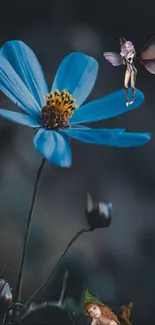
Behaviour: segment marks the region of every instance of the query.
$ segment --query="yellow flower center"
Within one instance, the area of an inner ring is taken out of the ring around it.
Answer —
[[[76,103],[75,105],[76,99],[72,98],[72,95],[70,94],[65,90],[64,90],[60,92],[59,90],[55,90],[54,93],[50,92],[50,93],[46,95],[46,106],[43,107],[41,113],[41,118],[43,122],[46,129],[51,130],[57,130],[61,128],[67,128],[70,126],[68,120],[73,114],[73,112],[77,107]]]

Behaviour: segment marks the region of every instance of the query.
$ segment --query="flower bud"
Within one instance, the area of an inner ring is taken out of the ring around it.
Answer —
[[[12,295],[11,290],[9,285],[4,279],[0,279],[0,308],[5,308],[9,306],[10,306],[10,305],[12,302]]]

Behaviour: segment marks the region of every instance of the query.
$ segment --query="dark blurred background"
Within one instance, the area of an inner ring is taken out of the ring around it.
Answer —
[[[125,127],[129,131],[152,132],[152,140],[148,145],[135,149],[120,149],[103,146],[93,146],[74,141],[72,142],[73,158],[73,166],[69,169],[61,169],[46,163],[36,203],[24,277],[23,299],[27,299],[47,277],[70,240],[76,232],[86,226],[85,213],[86,195],[87,191],[91,192],[95,199],[113,203],[113,218],[111,226],[106,229],[102,229],[81,236],[72,248],[64,261],[65,268],[69,267],[74,278],[70,282],[69,289],[73,296],[83,287],[83,281],[92,293],[117,311],[120,305],[131,300],[134,302],[133,317],[133,325],[154,324],[155,284],[155,142],[155,76],[150,74],[137,62],[138,73],[136,86],[145,94],[145,103],[139,108],[121,116],[94,124],[95,127]],[[118,37],[122,36],[133,42],[137,51],[155,34],[155,5],[153,0],[143,1],[137,0],[128,2],[120,0],[116,1],[60,0],[32,0],[22,1],[18,0],[10,1],[5,0],[1,3],[0,24],[0,45],[11,39],[21,39],[32,48],[38,57],[42,65],[49,84],[51,84],[59,64],[65,55],[73,51],[80,51],[96,58],[99,63],[99,74],[95,87],[88,100],[98,98],[117,90],[123,88],[124,71],[122,67],[115,68],[103,59],[103,51],[120,51]],[[14,290],[18,272],[26,223],[30,206],[36,173],[42,158],[34,148],[32,139],[33,133],[31,129],[13,124],[0,118],[0,204],[1,208],[0,223],[0,263],[12,261],[11,269],[7,275],[7,279]],[[13,104],[1,94],[0,99],[0,108],[13,108]],[[51,290],[52,297],[57,295],[56,284]],[[84,304],[79,295],[76,306]]]

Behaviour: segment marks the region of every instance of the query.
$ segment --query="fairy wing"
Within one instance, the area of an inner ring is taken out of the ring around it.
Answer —
[[[145,45],[140,51],[137,56],[138,57],[140,61],[144,66],[150,73],[155,74],[155,36],[153,36]]]
[[[140,51],[138,55],[138,57],[142,60],[150,60],[155,59],[155,36],[153,36],[144,46]]]
[[[103,55],[107,61],[108,60],[113,66],[119,66],[123,64],[123,60],[121,55],[119,53],[113,52],[105,52]]]
[[[113,66],[118,66],[123,65],[123,59],[121,55],[119,54],[121,53],[113,52],[105,52],[103,55],[107,61],[108,60]],[[122,37],[119,38],[119,39],[121,47],[126,43],[126,39]]]
[[[121,47],[128,41],[125,39],[126,38],[121,37],[119,39]]]
[[[151,74],[155,74],[155,59],[153,60],[140,60],[140,61],[144,66]]]
[[[131,313],[133,305],[132,301],[131,303],[129,303],[126,307],[126,314],[128,319],[130,320]]]

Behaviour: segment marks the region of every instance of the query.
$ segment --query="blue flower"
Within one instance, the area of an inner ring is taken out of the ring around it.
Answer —
[[[62,167],[69,167],[72,162],[70,143],[69,138],[76,139],[88,143],[97,144],[101,144],[118,147],[133,147],[140,146],[146,143],[150,140],[150,135],[141,133],[128,133],[123,129],[92,129],[78,124],[92,122],[116,116],[135,108],[143,102],[144,98],[143,94],[138,89],[136,92],[135,102],[127,108],[125,104],[124,95],[124,91],[120,90],[102,98],[81,106],[90,93],[94,85],[97,76],[98,68],[98,64],[95,59],[81,53],[71,53],[62,61],[57,71],[50,93],[41,67],[33,51],[25,44],[21,41],[7,41],[1,49],[0,54],[0,90],[14,102],[15,104],[19,106],[22,112],[16,112],[4,109],[0,109],[0,115],[5,118],[13,122],[30,127],[35,129],[34,144],[36,148],[49,162]]]

